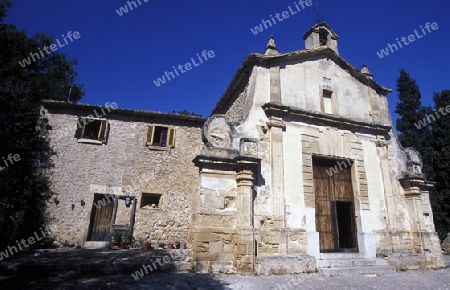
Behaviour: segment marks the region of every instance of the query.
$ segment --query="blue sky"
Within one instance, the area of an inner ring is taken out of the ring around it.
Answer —
[[[245,0],[213,1],[200,0],[178,1],[140,0],[141,5],[129,12],[119,16],[116,10],[128,4],[126,0],[93,1],[81,0],[38,0],[13,0],[13,6],[6,21],[15,24],[29,34],[43,32],[60,39],[70,31],[78,31],[82,37],[57,50],[79,60],[76,68],[78,75],[77,82],[85,85],[86,94],[81,103],[103,105],[107,102],[117,102],[121,108],[171,112],[185,109],[208,116],[225,90],[247,54],[255,52],[262,53],[269,37],[273,34],[281,53],[304,49],[303,35],[315,22],[315,5],[308,7],[254,36],[250,29],[274,15],[294,7],[297,0],[262,1]],[[396,83],[401,67],[409,72],[417,81],[422,93],[423,104],[432,104],[432,92],[450,88],[450,60],[448,52],[450,21],[448,17],[450,3],[445,0],[411,1],[395,1],[389,0],[367,1],[345,0],[340,1],[320,0],[320,9],[324,19],[340,37],[339,42],[339,54],[358,69],[365,63],[373,74],[375,82],[395,90],[388,96],[391,113],[397,102]],[[152,82],[175,66],[186,63],[204,50],[214,50],[215,57],[158,87]],[[382,59],[375,54],[397,39],[412,34],[427,22],[436,22],[439,28]]]

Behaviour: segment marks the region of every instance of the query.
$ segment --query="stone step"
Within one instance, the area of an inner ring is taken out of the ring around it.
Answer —
[[[320,268],[328,268],[341,267],[364,266],[386,266],[388,265],[387,260],[379,258],[347,258],[345,259],[335,259],[321,260],[317,260],[317,266]]]
[[[396,274],[396,269],[391,266],[382,266],[384,265],[379,266],[375,265],[376,266],[369,266],[347,267],[323,268],[319,268],[319,273],[323,275],[332,277],[339,276],[346,276],[367,275],[371,275],[369,276],[377,275]]]
[[[326,268],[345,267],[369,266],[382,265],[384,264],[378,264],[378,263],[377,259],[332,259],[328,260],[317,260],[317,267],[320,268]],[[382,263],[381,260],[380,263]]]
[[[85,241],[83,244],[83,248],[86,249],[108,249],[109,247],[109,242],[105,241]]]
[[[355,252],[351,253],[320,253],[319,258],[321,260],[327,260],[354,259],[363,259],[365,258],[363,254]]]

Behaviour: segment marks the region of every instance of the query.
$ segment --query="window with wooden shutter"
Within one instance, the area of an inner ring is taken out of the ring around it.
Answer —
[[[109,122],[106,120],[95,119],[91,118],[81,117],[78,119],[77,128],[74,137],[78,139],[78,142],[85,143],[92,143],[99,144],[106,143],[107,141],[109,130]]]
[[[147,136],[146,143],[149,147],[150,146],[153,144],[153,139],[154,127],[153,125],[149,125],[147,129]]]
[[[100,128],[98,138],[98,140],[104,143],[106,143],[108,134],[109,132],[109,124],[107,120],[101,120]]]
[[[169,128],[168,132],[167,147],[173,148],[175,144],[175,129],[173,128]]]
[[[175,129],[167,126],[149,125],[147,129],[146,145],[152,148],[157,149],[164,149],[173,148],[175,143]]]
[[[82,133],[84,128],[84,122],[83,118],[79,117],[78,120],[76,129],[75,133],[74,138],[77,138],[78,139],[82,137]]]

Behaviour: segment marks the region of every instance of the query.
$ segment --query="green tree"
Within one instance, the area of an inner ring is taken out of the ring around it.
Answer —
[[[428,180],[432,181],[436,184],[430,192],[430,199],[433,211],[434,221],[436,230],[442,240],[450,230],[450,137],[447,132],[450,132],[450,115],[444,116],[436,117],[436,111],[450,104],[450,91],[444,91],[439,94],[435,92],[434,99],[435,104],[434,108],[422,106],[420,90],[415,81],[403,68],[397,81],[397,89],[400,102],[397,104],[396,111],[400,116],[397,120],[397,129],[400,133],[399,140],[404,147],[413,147],[417,149],[422,156],[423,164],[423,172]]]
[[[12,4],[10,0],[0,0],[0,124],[2,128],[0,132],[0,164],[3,168],[0,172],[0,248],[13,243],[16,239],[27,238],[43,224],[44,220],[45,201],[51,197],[47,172],[51,166],[50,159],[52,151],[49,146],[47,132],[48,126],[45,116],[41,117],[40,106],[42,99],[50,99],[64,101],[78,101],[84,94],[82,86],[74,83],[76,76],[74,69],[77,60],[70,60],[63,54],[54,52],[47,56],[41,58],[24,67],[18,63],[28,57],[31,52],[37,52],[42,48],[53,43],[52,38],[44,34],[40,34],[28,37],[24,31],[18,29],[15,25],[5,23],[4,19],[7,15],[7,10]],[[10,154],[21,157],[19,161],[11,162],[6,159]]]
[[[400,115],[396,122],[396,126],[397,130],[400,134],[398,136],[403,147],[412,147],[418,150],[421,155],[423,162],[423,173],[430,179],[434,178],[434,174],[431,162],[433,158],[433,149],[429,141],[432,137],[431,127],[429,123],[424,119],[427,115],[432,113],[432,108],[422,106],[421,101],[421,95],[420,90],[415,80],[410,77],[410,74],[401,68],[399,77],[397,80],[397,87],[399,102],[396,107],[396,113]]]
[[[175,110],[172,110],[171,114],[187,115],[192,116],[203,117],[203,116],[194,112],[189,112],[188,110],[184,109],[181,111],[176,112]]]
[[[427,127],[419,129],[414,125],[424,118],[424,111],[421,104],[421,94],[415,80],[410,77],[410,74],[403,69],[401,69],[399,78],[397,80],[397,89],[399,102],[396,107],[396,113],[400,115],[396,122],[396,130],[401,133],[398,136],[403,147],[413,147],[423,154],[423,138],[429,128]]]
[[[440,93],[435,93],[433,97],[434,103],[434,111],[435,120],[430,118],[430,124],[432,131],[432,136],[429,140],[432,148],[431,155],[431,163],[433,172],[432,179],[436,183],[430,194],[431,204],[432,202],[434,220],[437,232],[442,240],[450,231],[450,134],[450,114],[445,112],[445,108],[450,105],[450,90],[445,90]]]

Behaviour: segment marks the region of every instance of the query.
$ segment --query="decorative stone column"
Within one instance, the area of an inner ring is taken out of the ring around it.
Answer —
[[[248,228],[253,227],[253,195],[254,175],[254,171],[249,167],[253,165],[251,161],[238,160],[238,168],[236,182],[237,180],[237,195],[238,193],[237,202],[238,210],[237,217],[237,221],[239,226]]]
[[[404,190],[404,194],[408,211],[410,218],[410,230],[413,242],[415,253],[421,253],[425,256],[424,266],[428,268],[445,267],[442,255],[439,238],[435,231],[431,206],[429,198],[429,190],[433,187],[432,183],[426,181],[424,176],[421,171],[422,165],[421,159],[417,151],[412,148],[406,148],[405,151],[407,155],[407,170],[404,174],[404,177],[399,180]]]
[[[193,257],[194,269],[199,272],[222,273],[241,273],[246,274],[254,272],[254,255],[253,201],[254,181],[261,161],[256,155],[247,155],[244,150],[231,149],[231,139],[230,130],[223,115],[211,116],[205,124],[204,131],[204,140],[206,144],[201,153],[194,159],[195,165],[199,168],[200,174],[198,195],[194,197],[193,206],[193,226],[190,231],[190,237],[193,247]],[[251,140],[248,140],[250,151],[253,149]]]
[[[241,156],[237,158],[237,193],[238,197],[237,208],[237,223],[236,228],[237,232],[236,241],[236,260],[238,272],[243,273],[250,273],[255,271],[255,243],[253,219],[253,198],[255,174],[260,160],[254,157],[245,157]]]
[[[273,228],[284,229],[285,227],[285,213],[284,190],[284,178],[283,143],[283,131],[285,130],[286,126],[282,118],[272,117],[268,120],[267,124],[270,129],[271,153],[271,159],[272,184],[271,188],[273,192],[274,201],[273,210]],[[286,253],[287,248],[282,252]]]

